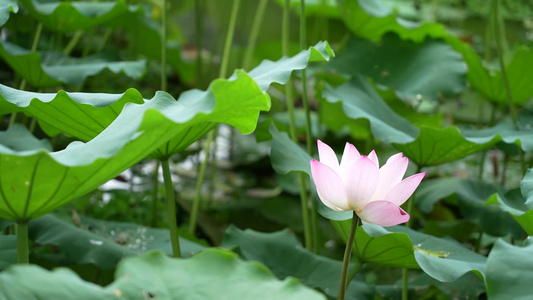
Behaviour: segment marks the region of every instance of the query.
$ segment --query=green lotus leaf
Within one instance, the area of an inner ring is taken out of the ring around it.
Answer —
[[[485,203],[485,205],[493,204],[498,205],[504,211],[508,212],[515,221],[520,224],[523,230],[529,235],[533,235],[533,211],[525,204],[525,200],[521,193],[520,189],[517,188],[509,191],[504,194],[493,194]]]
[[[17,263],[16,236],[12,235],[0,235],[0,270],[5,270],[8,266]]]
[[[520,186],[523,197],[526,199],[525,204],[531,209],[533,209],[533,167],[526,172],[526,174],[520,183]]]
[[[80,225],[91,233],[109,240],[113,240],[122,245],[135,252],[136,255],[156,250],[161,251],[169,255],[173,255],[170,237],[166,228],[156,228],[148,227],[133,223],[102,220],[85,217],[81,217]],[[190,256],[206,248],[206,243],[201,244],[180,236],[180,248],[182,253],[182,257]],[[64,242],[68,241],[65,238]]]
[[[389,143],[400,143],[405,144],[413,141],[418,134],[419,130],[404,118],[393,111],[375,90],[371,84],[362,76],[357,75],[348,82],[338,87],[334,88],[327,86],[322,93],[322,97],[327,101],[331,103],[336,103],[342,100],[342,106],[345,115],[352,119],[364,118],[369,120],[372,133],[378,140]]]
[[[415,202],[417,206],[422,212],[427,213],[432,211],[435,203],[440,200],[445,198],[457,192],[461,179],[459,178],[453,177],[451,178],[440,178],[427,180],[423,180],[417,189],[416,193]]]
[[[460,93],[465,85],[467,68],[461,56],[449,45],[440,40],[428,39],[420,43],[402,40],[396,34],[385,34],[378,44],[364,39],[354,39],[349,42],[345,50],[327,67],[352,76],[360,74],[372,78],[377,84],[386,86],[395,90],[397,95],[405,101],[416,103],[425,99],[436,101],[447,95],[454,95]]]
[[[486,285],[488,298],[497,300],[512,299],[527,299],[533,292],[533,286],[531,282],[533,279],[533,274],[531,270],[533,267],[533,262],[531,258],[533,254],[533,244],[529,244],[523,247],[512,245],[501,240],[497,240],[488,257],[486,267]]]
[[[322,93],[322,97],[333,104],[341,100],[344,113],[351,119],[365,118],[369,120],[372,133],[376,138],[387,143],[391,143],[406,156],[420,166],[436,165],[453,161],[479,151],[495,144],[498,140],[489,140],[482,143],[476,143],[465,139],[457,127],[451,126],[443,129],[424,126],[419,129],[392,110],[369,83],[362,76],[357,76],[348,82],[335,88],[327,87]]]
[[[352,0],[337,0],[338,4],[339,10],[347,27],[357,36],[370,40],[378,40],[387,32],[396,32],[403,40],[411,40],[417,42],[423,41],[426,37],[439,38],[447,36],[445,28],[442,24],[430,23],[429,22],[421,23],[411,21],[396,16],[388,6],[378,1]]]
[[[135,256],[151,251],[156,250],[163,251],[168,254],[173,254],[167,229],[151,228],[131,223],[107,221],[85,218],[76,227],[72,223],[63,221],[53,215],[49,214],[29,222],[29,238],[39,247],[53,247],[54,251],[43,255],[40,251],[34,251],[33,256],[57,263],[70,265],[91,264],[103,269],[114,269],[124,257]],[[4,243],[0,244],[0,255],[5,260],[0,260],[0,269],[4,269],[8,265],[16,263],[16,247],[15,236],[11,236],[13,240],[6,238]],[[205,248],[204,246],[180,237],[182,256],[187,257]]]
[[[394,143],[394,147],[401,151],[411,160],[422,167],[436,165],[454,161],[487,148],[495,144],[498,140],[492,140],[482,143],[475,143],[465,138],[457,127],[451,126],[444,128],[433,128],[424,126],[420,129],[420,133],[414,141],[406,144]]]
[[[19,9],[18,5],[17,0],[6,0],[1,3],[0,4],[0,26],[3,26],[8,20],[11,12],[12,13],[17,13]]]
[[[524,234],[518,223],[498,205],[492,204],[489,200],[494,193],[504,194],[504,190],[498,186],[478,179],[470,178],[465,178],[460,181],[457,191],[458,204],[461,214],[468,220],[479,225],[484,232],[494,236],[505,236],[509,234],[516,238],[521,238]]]
[[[73,32],[77,30],[81,30],[93,28],[98,25],[105,23],[131,11],[137,10],[138,6],[128,6],[124,0],[99,2],[83,1],[75,2],[28,0],[21,0],[24,7],[40,22],[48,29],[61,33]]]
[[[14,126],[0,136],[0,167],[4,170],[9,170],[10,176],[1,176],[0,181],[0,217],[23,222],[45,214],[92,190],[142,159],[172,138],[179,136],[186,137],[191,128],[198,126],[210,127],[214,123],[223,122],[235,127],[245,134],[252,132],[256,125],[259,111],[270,109],[270,99],[245,72],[238,71],[235,80],[217,79],[211,85],[211,89],[205,92],[191,91],[182,94],[179,102],[164,92],[158,92],[154,98],[141,104],[130,103],[124,107],[121,114],[101,133],[87,143],[77,142],[72,143],[64,150],[52,152],[41,149],[18,151],[11,146],[6,147],[16,140],[22,143],[31,138],[31,133],[22,130],[20,126]],[[192,142],[184,137],[184,142]]]
[[[506,89],[501,70],[497,69],[492,69],[485,66],[475,51],[470,46],[463,46],[462,53],[465,61],[468,65],[468,80],[473,87],[490,101],[505,105],[508,103]],[[523,104],[533,96],[533,92],[530,87],[533,83],[533,78],[528,74],[533,67],[533,51],[525,48],[519,48],[512,56],[511,60],[506,66],[506,73],[513,102],[517,104]]]
[[[125,104],[130,102],[140,104],[145,101],[137,90],[133,89],[128,89],[124,94],[82,93],[68,93],[60,90],[57,94],[51,93],[36,93],[17,90],[0,84],[0,107],[3,113],[7,113],[15,111],[22,111],[37,118],[45,131],[51,135],[57,134],[58,131],[85,141],[92,139],[106,128],[119,114]]]
[[[326,299],[323,295],[303,285],[293,278],[288,278],[281,282],[264,266],[255,262],[243,262],[232,252],[221,249],[207,249],[190,258],[184,259],[172,259],[160,252],[151,252],[138,257],[127,258],[119,266],[115,274],[115,281],[106,287],[101,287],[92,283],[84,281],[69,269],[61,268],[51,271],[32,265],[12,267],[0,274],[0,297],[10,299],[99,299],[144,299],[148,298],[169,299],[303,299],[307,300]]]
[[[57,52],[33,52],[5,41],[0,41],[0,56],[19,74],[26,79],[28,83],[37,88],[55,86],[62,83],[67,84],[81,84],[87,77],[95,75],[106,69],[116,74],[123,72],[127,76],[135,80],[141,78],[144,74],[146,66],[146,60],[130,61],[111,61],[104,55],[98,54],[82,58],[73,58],[65,56]]]
[[[137,224],[97,220],[83,218],[79,226],[90,227],[91,231],[77,227],[72,224],[62,221],[52,215],[47,215],[31,221],[29,225],[29,238],[40,245],[53,245],[56,252],[46,255],[48,260],[55,259],[68,264],[92,264],[103,269],[114,269],[122,258],[133,256],[137,256],[146,252],[156,250],[163,251],[168,254],[172,254],[168,230],[144,227]],[[188,256],[203,249],[205,247],[180,237],[182,255]],[[116,235],[111,235],[109,231],[113,231]]]
[[[501,140],[509,144],[516,144],[524,150],[528,152],[533,150],[533,131],[530,129],[533,128],[533,116],[531,115],[520,114],[518,117],[518,127],[514,126],[513,122],[509,119],[504,119],[493,127],[479,130],[462,128],[461,130],[465,138],[469,141],[479,144],[490,143],[494,143]]]
[[[323,61],[327,61],[335,55],[327,42],[319,42],[318,44],[303,51],[292,57],[284,57],[276,62],[265,60],[258,66],[248,73],[263,91],[267,91],[272,83],[285,84],[289,79],[293,71],[305,69],[309,62]],[[207,126],[202,125],[193,127],[183,136],[177,136],[169,141],[168,143],[159,147],[151,157],[158,158],[165,158],[181,151],[213,128],[215,124],[211,124]],[[235,91],[224,89],[219,90],[214,87],[210,87],[214,92],[224,96],[230,98]],[[238,92],[245,93],[248,91],[243,87]],[[235,79],[238,73],[234,73],[229,80]],[[203,97],[196,91],[193,93],[198,93],[198,97]],[[183,101],[181,96],[178,101]],[[247,114],[243,110],[241,114]],[[253,98],[253,95],[248,96]],[[226,108],[231,110],[231,107]]]
[[[22,111],[37,118],[41,126],[48,134],[53,135],[61,132],[85,141],[92,139],[110,124],[118,115],[127,102],[141,103],[145,101],[138,91],[134,89],[129,89],[123,94],[113,94],[68,93],[61,91],[56,94],[36,93],[15,90],[0,84],[0,110],[3,114],[15,111]],[[299,70],[305,68],[309,62],[329,60],[333,54],[327,42],[322,42],[290,58],[284,58],[277,62],[266,61],[250,72],[251,76],[259,83],[265,92],[272,82],[285,83],[293,70]],[[156,157],[175,153],[188,145],[180,141],[180,136],[169,143],[169,148],[162,148]],[[201,98],[208,102],[209,93],[196,90],[181,94],[179,98],[180,103],[186,99],[190,102]],[[187,142],[197,139],[214,125],[193,128],[189,131]],[[248,91],[245,83],[237,93],[244,93]],[[228,93],[220,89],[219,93]],[[236,77],[235,73],[232,78]]]
[[[435,237],[413,230],[404,226],[384,227],[371,224],[366,224],[357,229],[353,250],[362,262],[391,267],[414,268],[420,267],[426,274],[442,282],[454,281],[466,273],[471,271],[481,277],[485,277],[485,257],[470,250],[454,241]],[[332,222],[341,236],[346,240],[350,227],[351,221],[346,220],[341,222]]]
[[[246,260],[256,261],[265,264],[278,278],[283,279],[289,276],[296,277],[309,287],[320,289],[330,297],[338,297],[338,288],[342,262],[338,261],[312,253],[304,248],[292,233],[286,230],[270,233],[263,233],[251,230],[241,230],[234,226],[230,226],[226,231],[222,244],[223,248],[234,249]],[[373,291],[366,283],[355,280],[350,283],[347,292],[347,298],[360,299],[372,299]]]

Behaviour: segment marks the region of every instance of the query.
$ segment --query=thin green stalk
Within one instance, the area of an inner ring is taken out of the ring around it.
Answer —
[[[201,193],[203,181],[207,167],[207,163],[209,159],[210,149],[212,143],[215,137],[215,131],[213,130],[208,133],[207,139],[206,146],[204,150],[204,158],[200,166],[198,175],[198,179],[196,183],[196,187],[195,196],[191,212],[189,225],[188,230],[193,236],[196,229],[197,223],[197,219],[199,211],[201,199]]]
[[[40,21],[37,27],[31,47],[31,52],[35,52],[37,50],[40,39],[40,38],[42,31],[43,25]],[[17,117],[17,113],[15,111],[11,116],[8,124],[8,128],[10,128],[15,122]],[[24,90],[26,87],[27,82],[25,78],[23,78],[20,83],[19,88],[19,90]]]
[[[167,75],[166,71],[167,49],[167,0],[163,0],[162,5],[162,12],[161,16],[162,20],[162,26],[161,24],[162,29],[161,44],[161,90],[166,91],[167,89]]]
[[[492,0],[491,4],[494,19],[493,20],[495,41],[496,41],[497,55],[499,63],[506,92],[507,100],[514,126],[518,128],[518,123],[517,116],[513,101],[509,83],[503,58],[504,55],[502,46],[502,42],[500,38],[503,23],[497,22],[498,18],[499,10],[499,0]]]
[[[503,18],[499,15],[500,11],[500,4],[499,0],[492,0],[491,5],[492,3],[491,9],[492,8],[494,18],[493,21],[497,52],[498,59],[506,92],[507,100],[513,123],[516,129],[519,129],[518,123],[518,119],[511,92],[509,81],[508,79],[504,62],[504,47],[502,43],[506,44],[504,39],[505,39],[504,30],[504,25]],[[523,149],[519,146],[520,159],[522,170],[523,175],[527,170]]]
[[[107,42],[110,36],[111,36],[112,30],[111,28],[107,28],[104,33],[104,34],[100,40],[99,44],[96,50],[96,53],[100,52],[103,49]]]
[[[408,298],[408,273],[406,268],[405,267],[402,271],[402,300],[407,300]],[[406,212],[411,216],[412,216],[413,204],[415,201],[415,196],[414,193],[408,201],[407,206],[407,210]],[[412,224],[412,218],[404,225],[408,228],[411,228]],[[417,170],[416,173],[420,173],[421,171],[421,166],[417,166]]]
[[[167,202],[168,224],[170,233],[172,249],[174,257],[181,257],[181,252],[180,248],[179,235],[177,226],[176,211],[175,191],[174,189],[169,166],[169,162],[168,158],[166,158],[161,160],[161,164],[163,172],[164,182],[166,194]]]
[[[30,122],[29,129],[30,133],[34,133],[36,127],[37,121],[38,120],[34,117],[32,117]]]
[[[363,264],[361,261],[360,262],[358,259],[356,264],[349,273],[347,277],[347,283],[350,283],[356,275],[361,268],[362,268]]]
[[[313,142],[312,132],[309,101],[308,96],[307,82],[306,69],[302,69],[301,73],[302,79],[302,100],[304,108],[306,120],[306,145],[308,154],[312,156],[313,153],[312,148],[312,140]],[[310,211],[311,221],[311,250],[316,253],[318,252],[318,217],[314,201],[310,198],[311,207]],[[300,46],[301,50],[307,49],[307,30],[305,8],[305,0],[301,0],[300,11]],[[309,202],[308,198],[307,202]]]
[[[72,51],[79,41],[82,35],[83,35],[83,31],[81,30],[77,30],[65,48],[64,47],[63,54],[66,56],[70,55]]]
[[[408,298],[408,270],[407,268],[403,268],[402,271],[402,290],[401,299],[403,300],[407,300]]]
[[[307,89],[307,83],[306,70],[302,68],[302,99],[305,112],[306,120],[306,140],[307,150],[308,154],[312,155],[312,134],[309,102],[308,98]],[[306,27],[305,6],[305,0],[301,0],[300,13],[300,33],[299,31],[300,39],[300,47],[302,51],[307,47]]]
[[[33,42],[32,43],[31,52],[35,52],[37,49],[39,43],[40,37],[42,32],[43,24],[39,22],[38,26],[37,26]]]
[[[196,83],[198,87],[202,88],[204,80],[203,79],[203,65],[202,52],[203,46],[202,42],[203,38],[203,27],[202,0],[195,0],[195,41],[197,54],[196,61]]]
[[[154,228],[155,227],[157,226],[158,214],[158,194],[159,182],[158,177],[159,173],[158,172],[160,165],[160,161],[156,159],[154,173],[151,175],[153,176],[152,181],[153,185],[152,192],[152,219],[151,224]]]
[[[191,212],[191,217],[189,225],[189,232],[194,233],[196,226],[197,219],[201,198],[201,189],[205,176],[205,170],[207,166],[211,145],[215,139],[215,130],[211,130],[207,137],[204,160],[201,163],[196,185],[196,194],[193,203],[193,208]],[[230,19],[224,47],[221,65],[220,69],[219,78],[226,78],[230,52],[234,34],[236,22],[240,5],[240,0],[235,0],[233,3]]]
[[[478,178],[480,178],[481,180],[484,170],[484,162],[486,157],[487,151],[487,149],[484,149],[481,154],[480,164],[478,174]],[[492,104],[491,103],[491,108],[492,108],[491,112],[491,116],[488,125],[491,126],[495,123],[494,122],[496,114],[496,105]]]
[[[350,231],[346,245],[343,261],[340,282],[338,300],[344,300],[346,294],[348,273],[354,240],[356,232],[358,225],[358,219],[357,214],[353,210],[353,214]]]
[[[302,214],[306,249],[312,250],[312,230],[309,218],[308,207],[307,205],[308,201],[306,194],[305,178],[303,174],[299,174],[300,193]],[[285,86],[285,92],[289,121],[289,134],[293,142],[298,143],[294,114],[294,99],[292,83],[290,79]],[[284,10],[283,10],[282,33],[282,51],[284,56],[289,56],[289,42],[290,28],[289,24],[290,8],[290,0],[285,0]]]
[[[17,263],[20,264],[28,264],[29,262],[29,253],[28,230],[28,223],[26,222],[18,222],[16,226],[17,230]]]
[[[261,26],[261,25],[268,1],[269,0],[260,0],[255,13],[251,30],[246,51],[244,57],[243,64],[243,68],[247,71],[250,67],[257,40]]]
[[[223,52],[223,56],[220,69],[219,78],[225,78],[227,75],[227,70],[229,61],[229,57],[232,44],[233,40],[236,22],[240,5],[240,0],[234,0],[230,17],[230,20],[227,33]]]
[[[475,246],[475,250],[473,250],[477,253],[479,253],[481,249],[481,243],[483,235],[483,230],[480,229],[479,232],[476,242]]]
[[[298,181],[300,189],[300,199],[302,214],[304,230],[305,245],[307,250],[313,251],[312,229],[311,226],[308,213],[308,205],[307,186],[306,182],[308,179],[308,177],[302,173],[298,173]]]

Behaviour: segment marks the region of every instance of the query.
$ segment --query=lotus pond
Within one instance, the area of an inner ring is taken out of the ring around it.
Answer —
[[[526,0],[397,0],[118,0],[114,1],[0,0],[0,299],[528,299],[533,295],[533,130],[533,4]]]

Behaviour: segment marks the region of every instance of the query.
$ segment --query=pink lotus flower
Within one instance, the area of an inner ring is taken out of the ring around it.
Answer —
[[[380,169],[377,156],[373,150],[368,156],[362,156],[352,144],[346,143],[343,155],[340,164],[333,150],[326,144],[318,140],[318,149],[320,161],[312,159],[310,163],[312,175],[319,197],[324,204],[335,211],[348,211],[353,210],[363,222],[385,226],[392,226],[407,222],[410,217],[400,206],[412,195],[425,175],[425,172],[416,174],[402,180],[408,165],[408,158],[399,153],[390,157]]]

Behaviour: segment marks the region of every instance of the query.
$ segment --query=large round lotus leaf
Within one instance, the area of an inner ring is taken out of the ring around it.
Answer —
[[[441,164],[451,162],[462,158],[468,155],[478,152],[491,146],[498,141],[494,139],[478,143],[472,142],[465,138],[457,127],[451,126],[444,128],[435,128],[424,126],[420,129],[420,133],[414,141],[406,144],[395,143],[394,147],[401,151],[411,160],[421,167]]]
[[[11,12],[17,13],[19,8],[18,4],[16,0],[6,0],[1,3],[0,4],[0,26],[4,25],[6,23],[9,18]]]
[[[134,11],[140,8],[140,6],[128,6],[124,0],[109,2],[98,2],[84,1],[74,2],[30,0],[20,0],[27,10],[48,29],[62,33],[73,32],[77,30],[89,29],[101,24],[105,23],[131,11]]]
[[[462,52],[465,61],[468,65],[468,80],[475,89],[486,97],[490,101],[505,105],[508,103],[506,87],[503,78],[501,70],[488,68],[481,60],[475,51],[470,47],[464,45],[457,49]],[[510,62],[505,66],[507,79],[513,102],[517,104],[523,104],[533,96],[533,90],[530,88],[533,83],[533,79],[530,75],[530,71],[533,67],[533,51],[525,48],[519,48],[513,55]]]
[[[529,299],[533,293],[533,285],[531,284],[533,280],[533,261],[531,258],[533,255],[533,243],[522,247],[509,244],[499,239],[495,244],[490,253],[487,260],[486,284],[487,290],[487,295],[489,299],[501,300],[512,299]]]
[[[298,70],[305,69],[310,62],[323,61],[327,61],[335,55],[327,42],[319,42],[319,43],[303,51],[292,57],[284,57],[277,61],[273,61],[265,60],[259,65],[248,73],[263,91],[267,91],[272,83],[286,84],[290,77],[293,71]],[[167,143],[158,148],[155,153],[150,157],[159,158],[165,158],[181,151],[193,142],[213,128],[215,124],[203,124],[192,127],[187,131],[185,136],[178,136],[172,139]],[[224,97],[231,98],[234,91],[226,89],[223,87],[210,86],[212,91]],[[244,86],[238,91],[242,94],[250,94],[246,97],[253,97],[253,91],[249,92]],[[195,94],[194,98],[201,98],[206,96],[195,90],[188,93]],[[236,78],[236,72],[230,78],[230,80]],[[184,101],[181,96],[177,101]],[[235,114],[239,113],[239,110],[232,112]],[[241,113],[246,114],[243,110]]]
[[[522,194],[526,200],[525,203],[530,209],[533,209],[533,168],[527,171],[526,174],[522,180],[520,186]]]
[[[399,143],[404,144],[414,141],[420,130],[404,118],[392,110],[376,91],[372,85],[361,75],[356,75],[348,82],[340,86],[333,88],[327,85],[321,96],[327,101],[331,103],[342,102],[342,107],[345,115],[352,119],[366,118],[370,123],[370,126],[373,136],[379,140],[388,143]]]
[[[291,278],[280,281],[264,266],[255,262],[243,262],[232,252],[221,249],[208,249],[188,259],[172,259],[159,252],[152,252],[139,257],[126,258],[119,266],[115,274],[115,281],[105,288],[82,280],[70,270],[62,268],[50,271],[32,265],[22,266],[15,266],[0,274],[0,298],[33,300],[42,299],[188,299],[192,300],[217,299],[300,299],[305,300],[326,299],[325,296]]]
[[[0,176],[0,217],[20,221],[26,221],[45,214],[92,190],[145,157],[173,137],[184,136],[191,127],[201,124],[226,123],[237,128],[245,134],[254,131],[260,110],[267,110],[270,106],[270,99],[245,72],[237,72],[236,78],[231,80],[220,79],[213,82],[210,90],[202,93],[207,97],[197,98],[198,93],[190,93],[178,102],[168,94],[159,91],[154,98],[141,104],[130,104],[125,106],[121,114],[103,132],[87,143],[75,142],[62,151],[51,152],[40,147],[30,150],[18,150],[17,146],[35,138],[20,126],[14,126],[0,135],[0,169],[9,171],[9,176]],[[192,144],[193,140],[184,138],[184,143]],[[223,94],[212,91],[224,91]]]
[[[89,56],[82,58],[75,58],[69,57],[57,52],[33,52],[6,41],[0,41],[0,55],[10,66],[13,70],[27,80],[28,83],[37,88],[56,86],[62,83],[67,84],[82,84],[87,77],[95,75],[106,69],[116,74],[122,72],[129,77],[133,79],[138,79],[144,74],[146,62],[144,60],[132,61],[114,61],[113,58],[98,54]]]
[[[122,94],[84,93],[71,93],[60,91],[57,93],[37,93],[17,90],[0,84],[0,107],[3,113],[7,113],[15,111],[22,111],[38,119],[43,129],[52,136],[61,132],[69,136],[75,137],[82,140],[87,141],[93,138],[105,129],[118,115],[121,111],[124,105],[129,102],[141,104],[145,101],[140,93],[132,87]]]
[[[43,129],[51,136],[62,132],[70,136],[86,141],[92,139],[107,127],[118,115],[126,103],[144,103],[145,101],[140,93],[134,89],[130,89],[123,94],[117,94],[69,93],[61,91],[56,94],[42,93],[36,93],[21,91],[4,86],[0,84],[0,111],[2,115],[15,111],[22,111],[38,119]],[[265,61],[249,73],[263,91],[266,91],[273,82],[284,84],[288,79],[292,71],[306,68],[309,62],[328,60],[334,55],[326,41],[322,42],[290,58],[283,58],[276,62]],[[209,101],[210,94],[197,90],[193,90],[181,94],[177,101],[183,102],[200,101]],[[177,152],[187,145],[179,141],[182,137],[178,136],[167,145],[159,150],[158,157],[168,156]],[[195,140],[215,124],[203,124],[202,126],[191,128],[187,135],[187,140]],[[239,94],[244,94],[249,91],[245,83],[239,88]],[[222,86],[222,90],[213,91],[221,95],[235,90],[224,91]],[[233,110],[234,115],[241,110]],[[231,78],[236,78],[236,73]],[[210,88],[218,88],[217,85]],[[231,97],[230,94],[223,97]],[[36,74],[34,71],[29,74]]]
[[[320,289],[326,294],[331,297],[338,297],[338,288],[341,272],[342,262],[310,252],[301,245],[292,232],[286,230],[270,233],[264,233],[258,232],[248,229],[243,231],[231,225],[226,231],[222,244],[224,248],[232,249],[237,252],[244,258],[248,260],[258,261],[266,265],[278,278],[283,279],[289,276],[296,277],[309,287]],[[346,297],[349,299],[372,299],[374,290],[364,282],[353,279],[347,289],[347,293]]]
[[[428,275],[440,281],[445,282],[453,281],[470,271],[479,276],[484,276],[486,257],[476,253],[454,241],[436,237],[419,232],[403,226],[397,226],[385,228],[377,225],[367,224],[357,229],[353,252],[363,262],[392,267],[415,268],[419,267]],[[341,222],[332,222],[341,236],[346,241],[350,226],[350,220]]]
[[[468,141],[479,144],[495,143],[499,141],[502,141],[508,144],[515,144],[522,148],[524,151],[528,152],[533,150],[533,132],[531,129],[533,126],[533,115],[526,113],[518,115],[517,127],[514,125],[511,119],[505,119],[494,126],[490,128],[475,130],[477,129],[461,129],[464,136]]]
[[[441,24],[427,22],[423,23],[415,22],[396,16],[392,9],[380,1],[354,0],[337,0],[340,13],[343,18],[346,25],[355,35],[371,40],[379,40],[386,32],[395,32],[403,39],[412,40],[418,42],[423,41],[426,37],[439,38],[447,37],[445,27]]]

